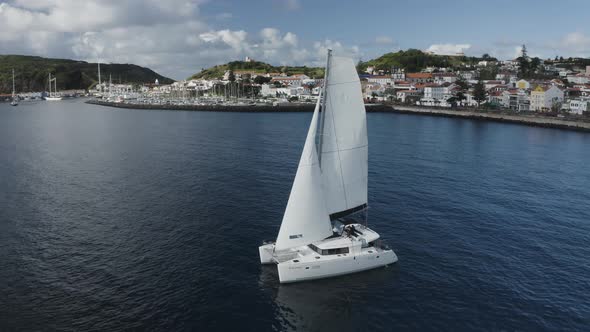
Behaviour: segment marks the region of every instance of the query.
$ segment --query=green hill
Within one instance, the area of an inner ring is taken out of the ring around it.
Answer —
[[[468,65],[474,65],[483,60],[497,60],[492,57],[481,58],[477,57],[441,55],[429,54],[416,49],[407,49],[409,50],[388,53],[369,61],[359,63],[358,70],[362,72],[369,66],[373,66],[378,70],[391,70],[392,67],[402,68],[409,72],[417,72],[427,67],[435,66],[436,67],[448,67],[459,68]]]
[[[481,57],[438,55],[426,53],[416,49],[408,49],[408,50],[389,53],[383,55],[377,58],[364,62],[359,62],[357,68],[360,73],[364,72],[368,66],[372,66],[379,70],[385,70],[389,71],[393,67],[402,68],[409,72],[416,72],[431,66],[460,68],[469,65],[474,65],[483,60],[495,60],[497,59],[489,56]],[[290,66],[275,66],[262,62],[255,62],[234,61],[226,64],[215,66],[207,69],[203,69],[198,73],[193,75],[188,79],[210,79],[221,78],[227,70],[248,70],[257,72],[262,74],[271,73],[304,74],[312,78],[323,78],[324,74],[324,67]]]
[[[272,73],[287,73],[288,75],[299,74],[304,74],[312,78],[323,78],[324,74],[324,68],[301,66],[274,66],[263,62],[251,61],[253,62],[236,61],[225,64],[215,66],[207,69],[203,69],[198,73],[193,75],[188,79],[214,79],[223,77],[224,73],[228,70],[236,71],[237,70],[247,70],[256,72],[261,74]]]
[[[15,69],[15,77],[17,92],[46,91],[48,88],[48,73],[52,72],[52,76],[57,76],[57,90],[87,89],[98,83],[97,64],[65,59],[53,59],[34,56],[12,55],[0,55],[0,93],[10,93],[12,89],[12,69]],[[137,84],[154,82],[156,78],[163,84],[173,83],[171,79],[160,75],[150,69],[131,64],[101,64],[101,75],[103,80],[108,80],[109,73],[112,77],[113,83],[130,83]]]

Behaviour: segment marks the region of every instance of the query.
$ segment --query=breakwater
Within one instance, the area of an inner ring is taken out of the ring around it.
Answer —
[[[280,104],[276,106],[268,105],[225,105],[221,104],[203,105],[197,105],[151,104],[118,103],[92,99],[85,102],[91,104],[111,107],[133,109],[169,110],[194,111],[227,112],[246,112],[253,113],[276,112],[313,112],[316,104],[288,103]],[[392,112],[391,106],[375,104],[366,106],[367,112]]]
[[[569,120],[546,116],[538,115],[529,115],[511,114],[487,112],[470,111],[445,109],[438,109],[425,107],[403,106],[395,106],[390,109],[396,113],[413,114],[435,116],[450,117],[477,120],[510,123],[518,124],[541,127],[565,129],[590,132],[590,122]]]
[[[569,120],[546,116],[538,115],[504,114],[506,113],[444,109],[440,109],[424,107],[406,106],[393,106],[377,104],[366,105],[366,109],[368,113],[398,113],[450,117],[484,121],[491,121],[517,124],[541,127],[573,130],[590,132],[590,122]],[[250,113],[281,112],[313,112],[315,104],[305,104],[295,103],[281,104],[277,106],[265,105],[225,105],[221,104],[207,105],[183,105],[165,104],[161,105],[147,104],[118,103],[92,99],[85,102],[91,104],[118,108],[160,110],[198,111],[217,112],[246,112]]]

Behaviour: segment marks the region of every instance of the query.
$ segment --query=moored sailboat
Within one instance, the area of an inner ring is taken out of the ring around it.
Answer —
[[[50,101],[57,101],[62,100],[62,97],[61,96],[57,94],[57,85],[56,78],[52,78],[51,75],[51,73],[49,73],[49,95],[45,97],[45,100]],[[52,83],[52,81],[54,84],[54,92],[53,95],[51,89]]]
[[[12,88],[13,86],[12,92],[12,96],[11,103],[9,103],[13,106],[17,106],[18,104],[18,96],[16,95],[15,84],[15,73],[13,68],[12,71]]]
[[[378,233],[359,222],[357,217],[367,209],[368,149],[366,118],[359,77],[352,59],[332,56],[328,50],[325,79],[321,95],[316,105],[290,195],[276,242],[266,243],[258,248],[262,264],[277,264],[280,283],[293,282],[337,276],[375,268],[395,263],[398,259],[393,250],[380,242]]]

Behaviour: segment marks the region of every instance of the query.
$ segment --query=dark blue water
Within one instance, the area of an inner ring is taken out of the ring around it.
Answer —
[[[370,148],[370,225],[386,239],[401,259],[395,266],[338,278],[280,287],[274,267],[259,266],[257,246],[277,233],[311,114],[245,114],[119,110],[86,105],[78,101],[23,103],[16,108],[0,104],[0,330],[178,330],[275,331],[292,330],[320,331],[463,330],[587,330],[590,325],[590,134],[514,125],[408,115],[372,114],[368,116]]]

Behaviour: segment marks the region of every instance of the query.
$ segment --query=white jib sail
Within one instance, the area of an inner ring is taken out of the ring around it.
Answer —
[[[324,239],[332,234],[332,228],[326,206],[322,189],[322,181],[315,141],[319,111],[319,101],[315,109],[291,191],[275,246],[275,250],[282,250],[307,244]]]
[[[352,59],[333,56],[329,62],[325,108],[323,127],[321,154],[321,167],[325,197],[328,213],[331,215],[364,206],[367,202],[368,154],[368,146],[366,116],[359,77]]]

